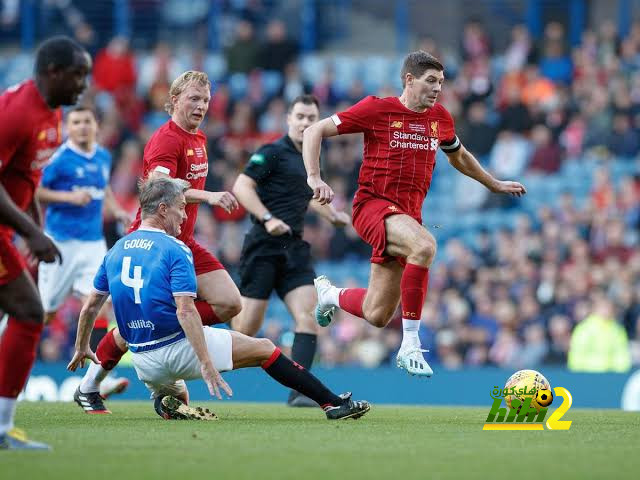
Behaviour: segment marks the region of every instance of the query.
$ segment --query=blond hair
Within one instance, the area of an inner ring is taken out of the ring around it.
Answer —
[[[170,115],[173,114],[173,105],[172,98],[175,96],[179,96],[186,88],[186,87],[192,83],[196,83],[211,89],[211,83],[206,73],[198,71],[187,71],[183,73],[172,82],[169,92],[169,97],[168,102],[164,104],[165,109]]]

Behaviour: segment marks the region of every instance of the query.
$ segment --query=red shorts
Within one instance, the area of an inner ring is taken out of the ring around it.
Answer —
[[[225,269],[218,259],[193,239],[188,240],[190,241],[184,243],[191,249],[193,256],[196,276],[216,270]]]
[[[387,242],[386,237],[385,218],[392,215],[401,214],[411,215],[404,211],[394,203],[384,199],[376,198],[361,200],[353,206],[352,219],[353,227],[361,238],[373,248],[370,263],[382,264],[396,259],[403,267],[406,263],[405,258],[390,256],[385,251]],[[421,218],[415,220],[421,223]]]
[[[14,245],[10,236],[4,235],[0,235],[0,287],[13,281],[21,275],[23,271],[27,271],[26,263],[23,257]]]

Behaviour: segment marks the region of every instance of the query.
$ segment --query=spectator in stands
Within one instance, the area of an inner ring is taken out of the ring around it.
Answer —
[[[562,161],[563,153],[561,147],[553,138],[551,132],[547,126],[540,124],[532,128],[531,136],[533,147],[532,155],[528,163],[528,170],[532,172],[537,172],[545,174],[549,174],[557,172],[560,168]]]
[[[571,370],[585,372],[627,372],[631,366],[631,357],[628,339],[625,330],[616,320],[616,313],[615,308],[604,292],[594,293],[592,313],[579,323],[572,333],[570,350],[568,356],[568,366]]]
[[[227,68],[230,73],[248,73],[258,66],[259,52],[259,47],[255,37],[253,25],[249,21],[241,20],[236,26],[235,35],[233,41],[225,50],[225,56],[227,63]]]
[[[110,93],[115,96],[122,91],[131,91],[135,90],[137,77],[136,78],[135,62],[134,55],[129,49],[128,38],[121,36],[117,36],[112,38],[105,48],[99,51],[96,57],[93,72],[94,85],[98,91],[105,91]]]
[[[280,20],[273,20],[267,25],[266,32],[266,37],[258,56],[259,66],[265,70],[274,70],[283,73],[286,66],[295,60],[298,54],[298,47],[292,40],[288,38],[285,24]]]

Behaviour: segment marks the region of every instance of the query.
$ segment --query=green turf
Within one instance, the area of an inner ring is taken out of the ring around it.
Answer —
[[[489,408],[443,408],[375,406],[368,415],[357,421],[327,422],[319,409],[291,409],[276,404],[208,403],[222,419],[217,422],[162,421],[152,411],[150,402],[111,402],[112,416],[91,416],[84,414],[73,404],[20,403],[16,422],[35,439],[48,442],[54,446],[54,452],[0,452],[0,479],[94,480],[98,479],[155,478],[235,480],[378,479],[406,480],[413,479],[514,478],[601,479],[640,478],[640,415],[610,410],[570,410],[562,420],[574,420],[570,431],[518,432],[484,432],[482,426]]]

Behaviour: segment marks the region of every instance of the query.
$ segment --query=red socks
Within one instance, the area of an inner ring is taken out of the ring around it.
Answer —
[[[351,314],[364,319],[363,308],[363,304],[367,291],[365,288],[346,288],[341,290],[339,297],[339,307],[343,310]]]
[[[426,294],[428,285],[429,269],[418,265],[407,263],[401,279],[401,295],[402,319],[421,320],[422,309]]]
[[[10,316],[5,332],[0,340],[0,397],[17,398],[25,385],[36,357],[36,350],[44,325],[30,322],[21,322]]]
[[[226,323],[218,317],[210,304],[203,300],[196,300],[194,303],[200,315],[201,319],[203,325],[208,326],[222,323]]]
[[[96,354],[102,366],[106,370],[112,370],[117,365],[121,358],[126,352],[121,350],[117,345],[114,338],[114,329],[111,329],[100,341],[96,350]]]

